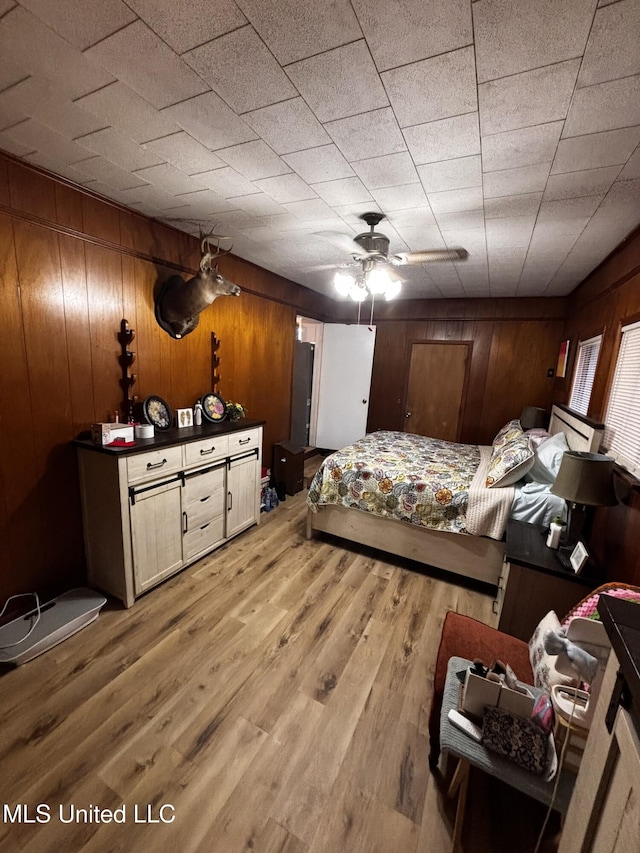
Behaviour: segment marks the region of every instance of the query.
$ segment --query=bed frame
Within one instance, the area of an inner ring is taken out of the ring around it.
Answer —
[[[424,565],[441,569],[497,587],[503,564],[505,548],[504,542],[484,537],[438,531],[416,526],[394,519],[384,519],[366,512],[335,505],[321,507],[317,512],[307,511],[306,537],[311,539],[315,531],[327,533],[398,556],[407,558]],[[563,407],[553,405],[549,428],[550,433],[564,432],[570,448],[577,451],[597,452],[602,438],[603,426],[573,413]]]

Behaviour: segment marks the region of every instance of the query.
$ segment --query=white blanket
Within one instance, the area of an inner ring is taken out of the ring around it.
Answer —
[[[492,447],[479,446],[481,461],[469,489],[469,500],[467,508],[465,524],[467,533],[479,536],[486,536],[496,539],[501,539],[505,529],[516,490],[512,487],[488,488],[485,483],[487,474],[491,459]]]

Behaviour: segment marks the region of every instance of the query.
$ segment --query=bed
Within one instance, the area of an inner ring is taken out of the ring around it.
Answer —
[[[327,457],[308,488],[307,538],[320,531],[495,586],[499,580],[504,554],[503,534],[509,517],[541,524],[552,514],[564,510],[564,503],[548,492],[556,468],[565,449],[597,452],[604,428],[560,406],[553,407],[547,435],[535,430],[524,433],[511,421],[498,433],[491,447],[456,444],[409,434],[383,431],[371,434]],[[501,473],[509,464],[509,454],[519,453],[526,444],[534,451],[520,466],[517,459],[505,475]],[[496,472],[503,478],[495,482]],[[493,478],[494,487],[486,487]]]

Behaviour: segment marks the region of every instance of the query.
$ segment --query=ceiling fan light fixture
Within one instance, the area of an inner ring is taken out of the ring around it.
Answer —
[[[363,280],[361,278],[354,280],[354,281],[349,291],[349,295],[355,302],[363,302],[367,298],[368,292]]]
[[[349,274],[337,271],[334,277],[334,282],[337,292],[342,296],[346,296],[350,295],[351,288],[355,285],[355,280],[353,276]]]
[[[387,301],[388,301],[398,296],[401,290],[401,284],[400,280],[396,279],[390,279],[389,284],[385,292],[385,297]]]
[[[376,295],[384,294],[390,286],[392,281],[387,271],[379,268],[374,268],[366,276],[366,285],[370,293]]]

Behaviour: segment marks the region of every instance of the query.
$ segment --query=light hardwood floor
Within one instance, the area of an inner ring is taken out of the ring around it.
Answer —
[[[128,611],[110,602],[96,622],[45,655],[0,677],[0,788],[2,805],[26,804],[32,820],[39,804],[50,807],[49,823],[0,823],[0,848],[4,851],[126,852],[287,853],[438,853],[451,848],[451,808],[444,807],[436,779],[428,771],[427,717],[432,674],[442,622],[448,608],[491,622],[491,597],[445,580],[414,572],[405,563],[341,547],[336,540],[304,540],[305,491],[262,517],[262,523],[143,597]],[[116,809],[125,806],[125,823],[64,823],[75,809]],[[471,818],[469,850],[495,853],[498,848],[478,839]],[[134,819],[159,819],[162,804],[173,806],[161,813],[173,823],[136,823]]]

